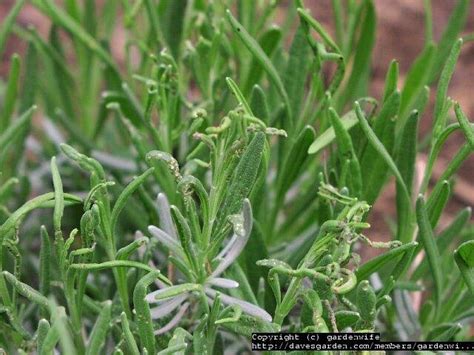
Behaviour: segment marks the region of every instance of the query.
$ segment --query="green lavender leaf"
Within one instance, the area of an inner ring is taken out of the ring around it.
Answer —
[[[446,167],[444,171],[436,183],[431,193],[428,201],[433,198],[439,195],[439,190],[441,190],[445,180],[446,181],[449,180],[457,171],[465,160],[469,157],[472,152],[472,148],[469,144],[465,143],[459,149]]]
[[[354,60],[351,73],[340,100],[341,104],[351,100],[356,97],[364,95],[367,89],[364,86],[370,73],[370,68],[372,49],[375,43],[375,35],[376,23],[375,6],[371,0],[362,2],[360,6],[364,8],[364,18],[361,22],[360,35],[355,51]]]
[[[470,267],[474,267],[474,241],[469,241],[464,243],[457,249],[457,253],[461,256],[465,263]]]
[[[56,163],[56,159],[54,156],[51,160],[51,168],[53,180],[54,190],[55,188],[54,197],[55,202],[53,220],[55,233],[61,233],[61,221],[63,216],[64,210],[64,196],[63,187],[61,179]]]
[[[5,146],[11,142],[29,126],[32,116],[33,112],[36,110],[37,106],[33,106],[25,112],[16,120],[8,127],[4,130],[0,136],[0,145],[2,148],[2,153]],[[3,159],[3,153],[0,157]]]
[[[461,324],[458,324],[451,323],[447,324],[443,324],[439,325],[430,331],[426,338],[427,340],[432,341],[449,341],[454,338],[455,335],[460,332],[462,328]]]
[[[270,120],[270,112],[266,95],[262,88],[258,85],[254,85],[251,92],[250,98],[250,102],[249,102],[252,112],[254,112],[255,116],[261,120],[268,125]]]
[[[439,74],[439,70],[447,60],[449,54],[452,49],[453,45],[459,37],[459,35],[465,24],[469,13],[470,1],[468,0],[459,0],[456,5],[443,32],[443,33],[439,42],[435,61],[430,73],[430,81],[434,81]]]
[[[426,207],[427,212],[431,227],[434,229],[436,227],[444,209],[446,206],[451,195],[451,187],[448,181],[445,180],[442,184],[440,189],[436,191],[431,195]]]
[[[304,96],[304,83],[305,83],[309,68],[309,63],[308,59],[309,53],[309,48],[302,28],[298,27],[290,48],[287,69],[284,78],[284,84],[287,91],[293,116],[295,118],[299,117],[299,115]]]
[[[356,297],[358,310],[363,324],[359,325],[363,329],[367,329],[366,327],[373,330],[376,313],[376,306],[377,298],[375,292],[372,287],[367,280],[362,280],[359,284],[357,288],[357,295]]]
[[[60,147],[64,154],[70,159],[76,162],[82,169],[86,170],[92,174],[94,174],[101,180],[105,180],[105,173],[103,168],[98,161],[85,155],[80,153],[72,147],[68,145],[63,143]]]
[[[435,104],[434,111],[433,134],[434,137],[438,137],[441,132],[442,132],[446,125],[446,117],[443,113],[446,103],[446,97],[449,83],[454,72],[455,66],[459,55],[461,50],[462,43],[463,43],[462,39],[458,39],[454,44],[449,55],[441,73],[440,79],[438,85]]]
[[[471,146],[474,150],[474,133],[473,128],[471,124],[459,105],[459,103],[455,103],[454,109],[459,125],[463,132],[467,141]]]
[[[258,42],[264,53],[265,53],[270,59],[277,49],[280,43],[282,36],[282,31],[278,26],[273,26],[261,35]],[[263,73],[264,69],[259,60],[255,57],[253,57],[250,62],[246,81],[242,91],[245,93],[249,93],[252,86],[259,82]]]
[[[416,215],[419,228],[419,237],[424,246],[433,277],[434,285],[435,315],[441,304],[442,284],[443,280],[439,262],[440,256],[434,239],[432,227],[430,225],[427,213],[423,196],[420,195],[417,199],[416,206]]]
[[[134,289],[133,296],[133,301],[136,314],[136,322],[138,327],[141,346],[150,354],[155,354],[156,345],[152,322],[148,303],[145,299],[149,285],[157,279],[160,273],[155,271],[151,271],[140,279]]]
[[[46,336],[50,329],[50,325],[48,321],[45,319],[41,319],[38,323],[36,338],[37,340],[37,350],[38,354],[42,354],[43,344],[45,340]]]
[[[166,2],[160,5],[164,8],[160,14],[160,19],[159,23],[164,37],[169,47],[174,58],[179,58],[183,32],[187,24],[186,21],[188,2],[184,0],[176,0],[178,1]]]
[[[417,252],[417,247],[407,250],[399,260],[394,267],[385,283],[384,287],[382,289],[377,295],[378,303],[382,301],[384,297],[392,291],[396,284],[404,275],[408,270],[413,260],[413,256]],[[380,306],[377,304],[377,308]]]
[[[2,239],[9,234],[19,220],[28,213],[33,210],[37,208],[48,207],[53,207],[50,205],[48,206],[48,202],[54,201],[54,193],[47,193],[36,197],[32,199],[27,202],[13,213],[10,216],[0,227],[0,235]],[[67,204],[75,204],[82,203],[81,199],[73,195],[68,194],[64,194],[65,202]]]
[[[41,242],[40,257],[40,270],[39,274],[40,278],[40,285],[39,289],[41,294],[48,295],[50,291],[51,275],[51,251],[50,238],[43,224],[40,231]]]
[[[176,206],[171,206],[171,213],[174,222],[177,228],[177,233],[182,247],[186,255],[188,260],[193,266],[193,270],[198,270],[197,261],[197,253],[194,244],[196,236],[193,236],[191,230],[187,221],[180,211]]]
[[[290,122],[294,122],[290,110],[291,105],[290,104],[289,98],[282,81],[277,71],[268,57],[259,45],[255,40],[232,15],[229,9],[226,13],[227,18],[233,29],[237,35],[251,53],[260,63],[268,75],[270,79],[275,86],[283,100],[289,113],[288,118]]]
[[[315,154],[319,152],[327,146],[330,145],[335,138],[334,128],[330,127],[316,138],[316,139],[311,145],[308,150],[308,154]],[[358,123],[358,120],[355,111],[350,111],[341,118],[341,122],[344,128],[348,131]]]
[[[14,111],[17,100],[19,83],[20,67],[20,58],[17,54],[13,54],[11,58],[10,63],[10,68],[8,76],[8,81],[3,100],[3,109],[0,115],[0,127],[4,127],[2,128],[5,129],[10,125],[11,117]],[[1,52],[1,43],[0,46],[0,54]]]
[[[65,28],[76,36],[78,40],[86,46],[114,71],[114,73],[118,76],[119,71],[109,53],[106,52],[93,36],[92,36],[82,27],[67,13],[61,9],[50,0],[41,0],[48,15],[50,15],[55,22]]]
[[[134,261],[120,260],[116,260],[112,261],[108,261],[100,263],[79,263],[71,264],[70,268],[74,269],[83,270],[100,270],[112,268],[131,267],[141,269],[150,272],[154,270],[147,265],[139,262]],[[164,283],[170,284],[170,282],[165,276],[158,272],[157,278],[161,279]]]
[[[119,196],[112,210],[111,217],[111,228],[112,232],[114,231],[119,217],[120,213],[126,205],[127,201],[136,189],[138,189],[140,185],[142,185],[147,178],[154,172],[154,168],[149,168],[145,172],[135,179],[128,185],[125,187]]]
[[[397,89],[398,80],[399,74],[399,64],[397,60],[392,60],[391,62],[385,78],[385,85],[383,95],[383,100],[381,101],[385,102]]]
[[[20,0],[15,2],[8,14],[3,20],[0,29],[0,56],[2,56],[7,38],[7,36],[11,30],[12,27],[16,18],[20,12],[22,8],[25,3],[25,0]]]
[[[342,310],[335,313],[336,321],[338,329],[345,329],[349,327],[353,327],[360,319],[360,315],[359,312],[352,311],[346,310]]]
[[[400,141],[403,142],[398,148],[397,153],[397,165],[401,175],[406,184],[409,194],[412,194],[415,171],[415,168],[417,149],[418,131],[419,115],[417,111],[413,111],[410,115],[400,135]]]
[[[382,268],[386,264],[390,262],[408,252],[417,246],[419,244],[416,242],[411,242],[400,246],[380,255],[371,259],[359,267],[356,271],[356,275],[358,280],[363,280],[368,278],[372,273],[376,272]]]
[[[330,107],[329,110],[329,115],[331,124],[333,127],[336,135],[336,139],[340,153],[340,158],[343,162],[348,160],[351,173],[350,178],[351,183],[349,187],[353,196],[359,196],[361,191],[362,186],[362,181],[361,168],[357,157],[354,148],[351,137],[347,131],[344,128],[339,117],[334,109]]]
[[[401,175],[407,187],[409,195],[412,195],[415,172],[417,150],[418,128],[419,115],[417,111],[413,111],[409,117],[401,134],[401,142],[397,152],[397,165]],[[411,206],[407,205],[407,201],[404,197],[403,187],[397,182],[397,223],[397,239],[402,240],[407,240],[412,233],[413,218]]]
[[[299,174],[307,157],[307,152],[309,147],[315,139],[316,134],[313,128],[309,126],[305,126],[296,138],[294,142],[290,147],[284,162],[282,168],[277,184],[277,198],[280,202]]]
[[[405,206],[405,210],[411,210],[411,202],[410,195],[407,188],[405,183],[395,163],[392,158],[383,145],[379,140],[373,131],[368,124],[367,120],[366,120],[358,103],[356,101],[355,105],[355,109],[361,128],[366,136],[369,142],[372,146],[380,155],[385,161],[392,172],[395,176],[398,184],[400,185]],[[400,236],[404,242],[411,239],[409,234],[405,234]]]
[[[363,178],[366,182],[364,192],[364,199],[370,204],[374,203],[382,188],[387,178],[387,164],[383,158],[378,152],[375,147],[369,144],[365,149],[361,158],[361,170],[363,174]],[[400,93],[397,91],[390,95],[384,103],[380,112],[376,118],[373,128],[375,134],[389,153],[394,152],[395,140],[395,131],[396,121],[394,120],[398,112],[400,104]]]
[[[3,275],[10,284],[14,287],[16,291],[29,300],[33,302],[46,309],[49,309],[49,303],[48,299],[36,290],[24,283],[19,281],[16,277],[7,271],[3,271]]]
[[[464,282],[472,295],[474,295],[474,269],[472,266],[473,262],[472,257],[473,245],[472,241],[468,241],[460,245],[458,249],[454,251],[454,259],[461,273]]]
[[[130,353],[134,355],[139,355],[140,353],[134,337],[132,331],[130,330],[130,326],[125,312],[122,312],[120,316],[122,327],[122,329],[126,345]]]
[[[90,337],[89,343],[87,349],[86,354],[96,354],[100,352],[106,340],[106,337],[110,327],[112,301],[106,301],[103,303],[103,307],[92,330]]]
[[[301,8],[297,8],[298,13],[305,22],[320,35],[326,46],[328,46],[332,50],[338,53],[342,53],[338,47],[331,37],[327,32],[316,19],[315,19],[309,14],[307,10]]]
[[[218,217],[218,227],[222,226],[224,219],[233,214],[238,213],[242,206],[243,200],[247,198],[256,180],[258,169],[260,165],[265,141],[265,136],[263,132],[258,132],[251,141],[240,159],[238,164],[236,167],[220,210]]]
[[[471,210],[469,207],[460,211],[455,217],[451,224],[444,229],[436,238],[436,242],[438,250],[446,250],[453,241],[459,236],[469,220],[471,215]],[[429,268],[428,262],[426,258],[424,258],[412,274],[412,280],[418,280],[424,275],[428,272]],[[415,251],[415,256],[423,248],[420,244]]]
[[[237,99],[240,105],[242,105],[242,106],[246,113],[252,116],[254,116],[254,115],[250,107],[250,106],[235,82],[229,77],[227,77],[226,80],[228,85],[233,93]]]
[[[412,109],[416,99],[420,94],[428,81],[431,70],[436,52],[435,46],[433,43],[429,43],[417,59],[415,60],[407,74],[403,89],[401,95],[400,117],[405,117],[408,112]],[[404,120],[400,120],[400,127],[404,124]],[[439,68],[435,69],[439,71]]]

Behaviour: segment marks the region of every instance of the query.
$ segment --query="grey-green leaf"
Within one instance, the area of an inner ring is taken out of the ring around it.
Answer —
[[[254,56],[260,63],[269,76],[269,78],[275,86],[282,98],[284,102],[287,107],[288,112],[290,113],[290,107],[291,107],[288,95],[281,79],[277,71],[268,57],[257,42],[233,16],[229,9],[226,12],[227,18],[232,27],[237,35],[242,41],[247,48]],[[292,122],[291,113],[289,116],[290,122]]]
[[[103,303],[103,307],[92,330],[90,337],[89,343],[87,348],[86,355],[100,354],[101,350],[105,343],[107,334],[110,327],[112,302],[110,300]]]
[[[435,242],[432,228],[429,221],[423,196],[421,194],[416,201],[416,215],[419,228],[419,233],[420,241],[423,243],[432,273],[434,284],[435,314],[438,312],[441,305],[441,294],[442,296],[443,279],[439,261],[440,259],[440,254]]]

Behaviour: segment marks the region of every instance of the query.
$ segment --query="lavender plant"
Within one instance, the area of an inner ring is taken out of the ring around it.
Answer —
[[[11,34],[27,44],[26,53],[11,56],[8,76],[0,83],[0,348],[7,353],[122,354],[212,354],[249,352],[251,332],[380,332],[385,340],[471,340],[474,287],[474,258],[470,206],[459,211],[449,224],[440,223],[452,196],[457,172],[474,148],[473,126],[457,102],[448,97],[448,86],[464,43],[472,40],[472,34],[460,39],[470,4],[468,0],[458,0],[439,42],[434,42],[430,0],[425,1],[426,43],[401,84],[396,59],[388,67],[383,93],[378,97],[369,96],[372,54],[376,33],[376,15],[373,0],[331,1],[335,36],[320,24],[301,0],[286,5],[277,1],[171,1],[137,0],[74,1],[33,0],[15,2],[0,29],[0,56]],[[374,205],[392,179],[396,185],[396,216],[386,215],[391,227],[383,241],[372,235],[369,222]],[[433,179],[433,169],[447,140],[459,130],[465,139],[439,179]],[[14,21],[24,6],[34,6],[51,24],[47,36],[30,27],[25,28]],[[432,88],[436,90],[431,131],[419,132],[420,119],[430,119],[427,109]],[[116,29],[124,31],[123,56],[117,55]],[[419,170],[417,156],[427,153],[427,166]],[[274,26],[277,9],[284,9],[284,22]],[[375,257],[366,258],[364,250],[382,249]],[[412,300],[421,295],[420,307]]]

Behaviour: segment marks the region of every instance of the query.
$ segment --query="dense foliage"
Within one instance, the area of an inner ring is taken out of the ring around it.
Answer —
[[[447,96],[448,86],[464,41],[459,38],[468,14],[469,0],[459,0],[439,41],[433,41],[430,1],[425,1],[426,43],[401,84],[397,60],[388,67],[382,96],[369,97],[372,51],[377,33],[373,0],[333,0],[334,37],[320,24],[300,0],[283,4],[278,1],[133,0],[78,1],[30,0],[28,6],[35,6],[51,23],[47,38],[16,24],[15,18],[27,1],[17,0],[0,28],[0,56],[10,34],[27,43],[27,53],[10,57],[9,74],[0,87],[0,347],[7,352],[51,354],[55,348],[65,354],[102,353],[216,354],[248,350],[252,331],[378,331],[386,340],[469,340],[474,307],[474,244],[470,222],[471,208],[461,209],[445,229],[437,226],[451,197],[457,170],[474,149],[474,128],[456,101]],[[396,218],[386,215],[391,227],[384,242],[371,239],[368,221],[373,205],[391,180],[396,182]],[[433,181],[432,171],[447,139],[458,130],[464,134],[465,142],[452,158],[440,179]],[[361,262],[360,248],[383,248],[378,256]],[[432,129],[422,135],[417,128],[421,119],[432,120]],[[418,153],[428,154],[428,161],[423,171],[417,164]],[[278,9],[285,15],[280,26],[273,25]],[[425,114],[431,96],[435,97],[432,115]],[[126,40],[117,41],[117,27]],[[422,299],[419,307],[413,299],[415,293]]]

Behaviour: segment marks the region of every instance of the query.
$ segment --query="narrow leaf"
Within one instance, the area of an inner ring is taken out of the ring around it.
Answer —
[[[3,99],[3,109],[0,115],[0,127],[4,130],[9,126],[12,114],[13,114],[17,100],[17,96],[19,87],[20,65],[20,57],[15,53],[11,58],[10,64],[10,68],[8,77],[8,81]],[[1,47],[0,49],[0,57],[1,55]]]
[[[136,322],[138,326],[140,342],[142,347],[145,348],[148,354],[156,354],[156,345],[152,321],[149,306],[145,299],[148,292],[148,286],[156,280],[160,274],[160,272],[152,271],[140,279],[135,287],[133,294],[133,299],[136,315]]]
[[[397,60],[392,60],[391,62],[385,78],[385,85],[383,95],[383,102],[385,102],[397,89],[398,80],[399,74],[399,64]]]
[[[150,168],[142,174],[125,187],[117,199],[112,211],[111,216],[111,229],[113,233],[117,224],[120,213],[126,205],[127,201],[130,197],[144,182],[153,172],[155,168]]]
[[[6,17],[2,20],[2,24],[0,28],[0,57],[2,57],[7,37],[14,23],[17,16],[21,10],[26,0],[19,0],[15,1],[10,11]]]
[[[456,250],[454,252],[454,259],[460,271],[464,281],[468,288],[470,292],[472,297],[474,297],[474,268],[472,265],[474,264],[473,257],[474,244],[472,240],[464,243]]]
[[[455,69],[456,63],[461,50],[462,43],[464,42],[460,39],[454,43],[448,58],[443,68],[438,85],[434,110],[433,133],[433,137],[438,137],[444,129],[446,125],[446,115],[442,113],[445,109],[448,86]]]
[[[277,90],[281,96],[287,108],[289,115],[289,119],[291,123],[293,121],[290,109],[291,107],[288,95],[277,71],[268,57],[259,45],[255,40],[231,14],[230,10],[226,11],[227,18],[232,27],[237,35],[242,41],[247,48],[252,54],[260,63],[268,74],[269,78],[275,86]]]
[[[371,259],[359,267],[356,271],[356,276],[358,280],[367,279],[372,273],[376,272],[382,268],[386,264],[408,252],[417,246],[419,244],[416,242],[411,242],[398,247],[393,249],[389,251]]]
[[[330,145],[335,138],[335,132],[332,126],[318,136],[308,149],[308,154],[316,154],[329,145]],[[354,111],[350,111],[341,118],[341,122],[345,130],[349,131],[353,127],[358,123],[357,117]]]
[[[436,51],[434,43],[430,43],[425,48],[418,58],[415,60],[407,74],[401,96],[400,116],[403,117],[412,109],[417,97],[418,97],[428,81],[431,69],[433,64]],[[405,124],[401,120],[400,125]]]
[[[106,341],[106,337],[110,327],[112,302],[110,300],[102,303],[103,307],[92,330],[90,337],[89,343],[87,348],[86,355],[99,354]]]
[[[355,102],[355,111],[361,127],[369,142],[377,151],[381,155],[396,178],[401,187],[403,194],[407,201],[407,203],[410,203],[410,195],[407,188],[405,183],[395,163],[392,158],[383,145],[379,140],[373,131],[370,127],[362,111],[358,102]]]
[[[423,196],[421,194],[416,201],[416,215],[419,228],[419,233],[420,241],[423,243],[431,270],[434,282],[435,313],[436,315],[441,305],[441,300],[443,281],[439,260],[441,259],[434,238],[433,231],[429,222],[424,200]]]

